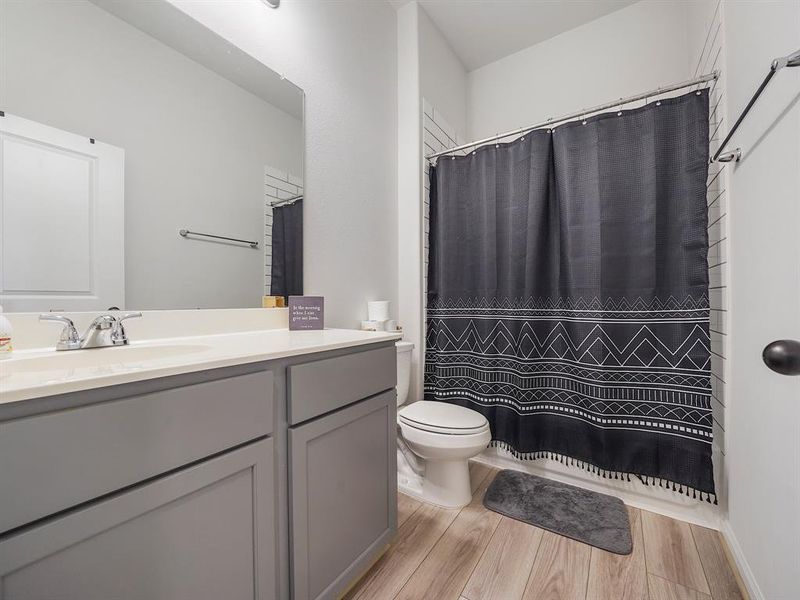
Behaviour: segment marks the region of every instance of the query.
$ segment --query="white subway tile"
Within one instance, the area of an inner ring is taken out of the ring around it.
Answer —
[[[710,335],[710,344],[712,353],[719,356],[724,357],[726,356],[725,340],[725,336],[716,332],[712,331]]]
[[[725,421],[724,412],[725,408],[722,404],[712,397],[711,402],[714,420],[718,422],[720,428],[724,429],[724,425]]]
[[[718,288],[714,289],[709,289],[709,295],[710,305],[712,309],[727,309],[727,297],[726,288]]]
[[[712,390],[715,399],[721,404],[725,407],[726,401],[726,386],[725,382],[718,377],[713,372],[711,376]]]
[[[276,179],[284,182],[288,181],[288,175],[285,171],[269,166],[265,166],[265,174],[272,177]]]
[[[713,354],[711,356],[711,372],[717,376],[724,381],[726,381],[725,374],[725,359]]]
[[[709,268],[709,287],[714,288],[723,287],[727,286],[727,263],[715,264]]]
[[[302,191],[303,183],[303,179],[299,176],[288,174],[287,178],[288,182],[294,185],[298,188],[298,191]]]
[[[713,422],[713,435],[714,437],[713,444],[718,447],[722,454],[725,454],[725,431],[721,425],[715,419]]]
[[[280,191],[290,192],[292,195],[296,195],[298,192],[298,188],[297,186],[286,181],[279,180],[275,178],[270,176],[265,176],[265,184],[269,186],[273,187]]]

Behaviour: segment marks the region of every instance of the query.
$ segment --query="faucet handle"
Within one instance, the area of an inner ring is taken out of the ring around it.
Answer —
[[[142,312],[130,312],[117,316],[112,335],[115,344],[128,345],[128,340],[126,332],[122,322],[127,319],[132,318],[142,318]]]
[[[39,316],[39,321],[46,321],[62,323],[64,326],[59,341],[56,346],[56,350],[68,350],[79,349],[81,342],[80,337],[73,321],[69,318],[58,314],[46,313]]]
[[[118,322],[122,322],[124,320],[131,318],[140,318],[143,316],[141,312],[128,312],[123,314],[116,317],[117,321]]]

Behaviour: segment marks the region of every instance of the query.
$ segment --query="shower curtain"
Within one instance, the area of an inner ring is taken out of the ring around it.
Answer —
[[[493,443],[524,459],[548,457],[614,478],[637,476],[646,483],[655,483],[715,502],[711,455],[712,433],[707,255],[708,93],[702,90],[633,110],[609,113],[547,130],[533,131],[509,143],[484,146],[464,157],[441,157],[431,173],[427,324],[424,387],[425,399],[455,403],[481,412],[490,421]]]
[[[303,200],[298,200],[290,204],[273,207],[272,244],[271,275],[271,295],[278,296],[303,295]]]

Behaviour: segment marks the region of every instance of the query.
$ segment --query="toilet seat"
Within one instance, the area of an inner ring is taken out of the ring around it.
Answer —
[[[398,422],[402,425],[414,429],[442,435],[451,435],[458,436],[479,434],[489,430],[489,424],[485,417],[476,411],[452,404],[435,401],[418,401],[401,409],[398,414]]]

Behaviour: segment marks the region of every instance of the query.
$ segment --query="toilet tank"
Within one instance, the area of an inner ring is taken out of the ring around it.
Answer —
[[[396,342],[397,356],[397,401],[398,407],[407,401],[410,382],[410,372],[412,351],[414,347],[413,343],[404,341]]]

